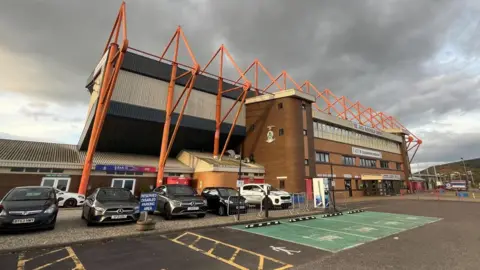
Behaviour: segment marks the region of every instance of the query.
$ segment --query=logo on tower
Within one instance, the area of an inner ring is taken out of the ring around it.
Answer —
[[[276,126],[267,126],[268,130],[267,134],[267,138],[266,142],[269,143],[273,143],[271,142],[275,141],[274,134],[273,130],[271,129],[275,127]]]

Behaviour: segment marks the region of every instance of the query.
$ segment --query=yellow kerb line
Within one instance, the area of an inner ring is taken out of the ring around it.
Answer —
[[[74,261],[75,265],[75,266],[74,270],[85,270],[84,266],[83,265],[78,258],[71,247],[65,247],[58,249],[54,250],[44,253],[41,254],[28,259],[25,259],[25,253],[23,252],[19,254],[17,266],[17,270],[24,270],[25,268],[25,264],[28,262],[41,257],[47,255],[58,252],[62,250],[66,250],[69,255],[69,256],[64,257],[38,267],[33,270],[38,270],[43,269],[52,265],[70,258]]]

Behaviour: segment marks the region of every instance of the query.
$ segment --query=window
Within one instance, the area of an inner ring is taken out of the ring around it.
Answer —
[[[9,171],[14,172],[23,172],[24,170],[24,168],[18,167],[14,167]]]
[[[401,163],[396,162],[398,163],[396,163],[396,168],[397,170],[401,170],[402,168]]]
[[[278,103],[277,105],[278,109],[283,109],[283,103]]]
[[[305,165],[308,165],[309,164],[309,160],[307,159],[305,159],[304,162]]]
[[[327,163],[329,162],[329,153],[316,152],[315,154],[316,162],[320,162]]]
[[[388,170],[389,166],[389,162],[387,161],[382,161],[384,160],[380,161],[381,168],[387,168]]]
[[[305,102],[304,104],[303,101],[301,105],[303,110],[307,109],[306,108]]]
[[[38,168],[27,168],[26,167],[25,172],[38,172]]]
[[[283,136],[284,134],[284,129],[282,128],[280,129],[279,130],[279,136]]]
[[[305,128],[303,131],[303,135],[307,136],[305,135],[307,135],[307,130]]]
[[[355,157],[345,156],[343,156],[343,164],[346,165],[355,166]]]
[[[55,173],[62,173],[65,171],[62,169],[52,169],[52,172]]]
[[[367,167],[371,167],[375,168],[376,166],[376,160],[369,159],[365,159],[361,158],[360,161],[360,166]]]
[[[111,187],[124,188],[129,190],[133,193],[135,189],[135,184],[136,180],[134,179],[124,179],[114,178],[111,183]]]
[[[70,178],[66,177],[45,177],[42,179],[41,186],[48,186],[56,188],[62,191],[68,191],[69,189],[70,182]]]
[[[49,168],[40,168],[39,171],[41,173],[50,173],[51,171],[51,169]]]
[[[284,190],[285,188],[285,180],[284,179],[280,179],[279,182],[279,188],[280,190]]]

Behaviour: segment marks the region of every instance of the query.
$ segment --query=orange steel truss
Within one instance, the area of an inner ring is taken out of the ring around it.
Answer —
[[[169,63],[172,67],[168,90],[165,119],[161,144],[156,186],[162,185],[166,161],[172,147],[197,76],[202,75],[218,80],[218,86],[216,100],[216,128],[214,138],[214,157],[221,159],[223,156],[249,91],[254,91],[256,95],[269,94],[273,92],[289,89],[293,89],[313,95],[316,101],[312,105],[317,111],[328,114],[366,126],[380,130],[399,130],[405,136],[407,151],[414,151],[409,161],[413,160],[422,141],[402,125],[397,119],[382,112],[376,112],[372,108],[363,106],[360,102],[353,102],[344,96],[337,96],[328,89],[321,91],[310,82],[306,81],[302,84],[297,83],[286,71],[282,71],[278,76],[274,77],[257,58],[243,71],[239,67],[225,46],[222,44],[202,70],[198,64],[181,27],[179,25],[160,57],[128,46],[125,3],[123,2],[104,50],[104,54],[108,53],[104,73],[104,78],[101,86],[99,100],[96,110],[93,127],[79,189],[79,193],[85,194],[93,162],[93,158],[119,71],[126,51],[129,50],[146,55],[159,61]],[[224,145],[220,151],[220,127],[238,104],[237,109]],[[236,91],[239,93],[235,102],[222,118],[222,97],[224,93]],[[176,80],[186,76],[190,76],[179,98],[174,100]],[[235,81],[224,77],[225,59],[231,64],[239,76]],[[179,62],[179,47],[182,41],[193,64],[188,65]],[[179,115],[170,136],[170,129],[172,125],[172,116],[174,112]],[[218,72],[208,71],[216,58],[218,62]],[[166,59],[166,54],[173,49],[173,60]],[[182,74],[177,74],[177,67],[181,67],[187,71]],[[224,82],[234,86],[223,90]],[[175,111],[183,98],[182,108],[177,112]],[[259,78],[262,75],[267,77],[267,83]],[[252,82],[246,77],[253,74]],[[123,35],[120,43],[119,36],[121,31]]]
[[[93,158],[100,134],[102,130],[106,115],[121,65],[122,65],[125,53],[128,47],[125,3],[122,3],[112,30],[105,46],[103,53],[104,56],[107,55],[104,68],[103,79],[99,93],[93,125],[83,169],[81,180],[78,193],[82,194],[86,193],[93,162]],[[120,34],[122,35],[120,40]]]

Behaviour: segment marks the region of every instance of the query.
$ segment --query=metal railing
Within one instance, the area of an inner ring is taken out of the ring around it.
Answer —
[[[264,200],[265,196],[249,196],[250,201],[247,199],[245,204],[240,204],[240,197],[236,196],[229,196],[227,202],[227,216],[233,216],[236,222],[241,219],[241,216],[246,216],[249,218],[264,218]]]

